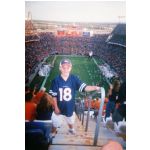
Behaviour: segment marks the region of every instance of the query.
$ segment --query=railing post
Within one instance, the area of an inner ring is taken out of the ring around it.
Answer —
[[[81,102],[79,104],[79,114],[80,116],[79,117],[81,122],[81,112],[82,114]]]
[[[88,98],[88,107],[87,118],[85,131],[86,133],[88,129],[89,118],[90,110],[90,106],[92,97],[90,95]]]
[[[82,114],[82,126],[84,123],[84,105],[82,100],[81,102]]]
[[[101,100],[100,107],[98,113],[97,121],[95,131],[94,140],[93,145],[96,146],[97,144],[98,134],[99,136],[100,123],[102,118],[102,114],[103,108],[105,97],[105,90],[102,86],[101,89]]]

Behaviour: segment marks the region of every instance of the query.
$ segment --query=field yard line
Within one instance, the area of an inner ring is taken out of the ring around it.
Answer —
[[[95,63],[98,67],[99,69],[99,66],[94,58],[92,58]]]
[[[41,90],[42,86],[43,88],[45,84],[48,77],[50,73],[49,71],[49,73],[45,78],[40,88]]]
[[[100,70],[99,66],[94,58],[92,58],[95,63],[99,69]],[[110,85],[110,83],[106,77],[105,78],[106,80],[109,85]],[[103,76],[103,75],[102,74],[102,76]]]
[[[54,63],[57,57],[56,54],[52,62],[52,66],[54,66]]]

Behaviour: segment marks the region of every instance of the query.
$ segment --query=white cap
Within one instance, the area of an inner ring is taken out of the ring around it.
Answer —
[[[63,64],[67,63],[72,65],[71,60],[67,59],[69,58],[65,58],[60,61],[60,66]]]

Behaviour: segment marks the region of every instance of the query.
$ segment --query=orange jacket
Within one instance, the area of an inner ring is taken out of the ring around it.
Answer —
[[[46,92],[40,91],[39,91],[33,99],[32,101],[37,104],[41,101],[40,100],[44,94]]]
[[[30,121],[35,119],[36,115],[36,107],[37,105],[35,103],[31,102],[25,102],[25,120],[30,120]]]
[[[96,100],[95,105],[95,109],[99,109],[100,105],[100,101],[98,100]]]

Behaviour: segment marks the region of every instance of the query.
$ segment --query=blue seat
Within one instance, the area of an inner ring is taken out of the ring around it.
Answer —
[[[49,144],[52,144],[51,132],[52,128],[52,122],[51,120],[46,121],[40,120],[36,120],[32,121],[26,121],[25,124],[25,142],[26,150],[35,150],[33,149],[40,150],[44,150],[48,149]]]

